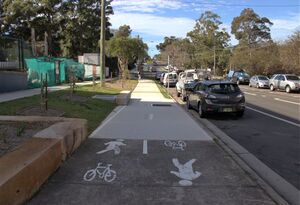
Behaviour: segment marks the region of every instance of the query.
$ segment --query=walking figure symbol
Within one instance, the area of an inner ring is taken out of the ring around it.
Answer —
[[[111,141],[103,144],[108,146],[105,149],[98,152],[97,153],[97,154],[101,154],[106,152],[111,151],[113,150],[115,155],[121,154],[120,153],[120,146],[125,146],[126,144],[122,142],[125,140],[119,139],[115,141]]]
[[[178,149],[182,150],[183,152],[185,147],[186,147],[186,143],[183,141],[179,140],[177,141],[165,140],[164,143],[164,145],[168,147],[172,147],[173,150]]]
[[[91,169],[86,172],[83,177],[84,180],[87,181],[92,181],[96,176],[98,173],[99,178],[102,179],[107,182],[111,182],[115,180],[116,176],[116,171],[115,171],[109,168],[113,165],[111,164],[107,164],[107,166],[103,166],[101,162],[100,161],[95,169]]]
[[[179,184],[183,186],[190,186],[192,185],[192,181],[202,175],[201,174],[201,173],[197,171],[194,172],[193,169],[192,165],[196,160],[197,159],[192,159],[187,162],[184,164],[180,164],[180,163],[177,158],[173,158],[175,159],[172,159],[174,166],[176,166],[177,167],[179,171],[178,172],[174,171],[169,172],[172,174],[173,174],[182,179],[182,180],[179,181]]]

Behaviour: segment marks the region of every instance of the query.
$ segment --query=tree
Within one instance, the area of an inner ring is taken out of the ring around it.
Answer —
[[[287,73],[291,73],[300,74],[300,59],[299,61],[300,52],[299,47],[300,49],[300,31],[297,31],[289,37],[283,44],[279,45],[280,61],[282,64],[282,70]]]
[[[147,56],[147,50],[148,48],[146,44],[139,38],[131,38],[130,36],[126,37],[122,36],[114,36],[108,41],[107,46],[107,50],[109,55],[113,57],[117,57],[118,59],[119,74],[121,79],[125,79],[127,77],[123,74],[128,70],[128,64],[134,62]]]
[[[249,8],[245,8],[241,13],[240,16],[234,18],[231,24],[231,33],[234,34],[236,39],[239,40],[239,44],[244,45],[248,45],[248,47],[252,47],[250,46],[253,45],[266,41],[270,41],[271,39],[270,28],[268,27],[274,24],[266,17],[261,17],[257,14],[255,13],[253,9]]]
[[[60,27],[61,33],[60,45],[62,49],[63,56],[73,57],[83,53],[94,52],[99,52],[100,26],[100,17],[101,13],[100,8],[101,5],[99,0],[67,0],[69,1],[64,1],[61,12],[62,14],[60,21],[61,29]],[[109,15],[113,14],[113,11],[109,1],[107,1],[105,10],[106,14],[106,39],[108,40],[111,36],[109,29],[110,24],[108,16]]]
[[[117,37],[129,37],[131,35],[131,31],[133,30],[131,30],[129,25],[122,25],[124,26],[120,26],[118,30],[116,32],[114,36]]]
[[[178,41],[178,37],[177,39],[175,36],[172,36],[168,37],[164,37],[164,42],[159,44],[160,45],[156,45],[156,48],[160,51],[164,51],[165,48],[169,45],[176,41]]]
[[[219,20],[220,16],[210,11],[207,11],[202,14],[198,20],[196,20],[196,24],[193,30],[187,34],[188,38],[190,39],[192,44],[194,45],[194,49],[193,64],[196,68],[201,66],[205,68],[210,67],[210,68],[214,67],[214,62],[218,66],[218,65],[227,66],[224,60],[222,63],[219,63],[219,60],[225,56],[223,52],[224,48],[228,46],[228,44],[230,37],[228,33],[224,29],[220,29],[220,25],[223,23]],[[218,67],[217,71],[220,71],[224,68]],[[216,63],[214,60],[214,52],[216,57]]]

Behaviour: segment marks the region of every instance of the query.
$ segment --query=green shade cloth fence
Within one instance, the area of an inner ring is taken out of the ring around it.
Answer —
[[[52,86],[68,82],[70,76],[74,76],[77,80],[84,80],[84,66],[71,59],[61,58],[52,58],[43,57],[39,58],[25,58],[25,65],[27,69],[28,77],[28,88],[37,88],[41,86],[41,75],[44,79],[47,73],[48,86]]]

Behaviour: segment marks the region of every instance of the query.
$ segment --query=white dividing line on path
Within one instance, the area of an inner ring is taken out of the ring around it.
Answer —
[[[278,98],[273,98],[277,101],[279,101],[288,103],[298,105],[300,105],[300,103],[289,101]]]
[[[94,131],[90,136],[90,138],[94,138],[92,137],[98,132],[109,122],[119,114],[126,106],[122,106],[121,108],[116,111],[112,116],[107,119],[95,130]]]
[[[148,151],[147,140],[143,140],[143,154],[148,154]]]
[[[256,96],[258,94],[253,93],[245,92],[244,93],[249,95]]]
[[[300,125],[296,123],[292,122],[288,120],[282,119],[284,118],[277,117],[273,115],[267,113],[253,108],[247,106],[247,109],[249,109],[262,114],[273,118],[287,123],[295,126],[300,127]]]

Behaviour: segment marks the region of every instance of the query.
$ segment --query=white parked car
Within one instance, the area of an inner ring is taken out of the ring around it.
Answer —
[[[300,81],[298,77],[298,76],[291,74],[276,74],[270,79],[269,84],[270,90],[273,91],[277,89],[280,90],[284,90],[288,93],[290,93],[292,91],[300,91]]]
[[[266,76],[260,75],[256,75],[254,76],[253,76],[250,78],[249,87],[253,87],[251,86],[258,88],[269,88],[269,78]]]
[[[190,70],[185,70],[185,71],[179,74],[179,78],[177,83],[176,84],[176,89],[177,97],[179,97],[181,96],[183,101],[187,100],[186,99],[186,89],[193,86],[195,82],[195,80],[198,80],[197,74],[195,69],[188,69]]]
[[[177,73],[173,72],[169,72],[171,73],[166,73],[164,76],[163,81],[163,85],[166,87],[174,87],[176,85],[178,76],[177,77]]]

